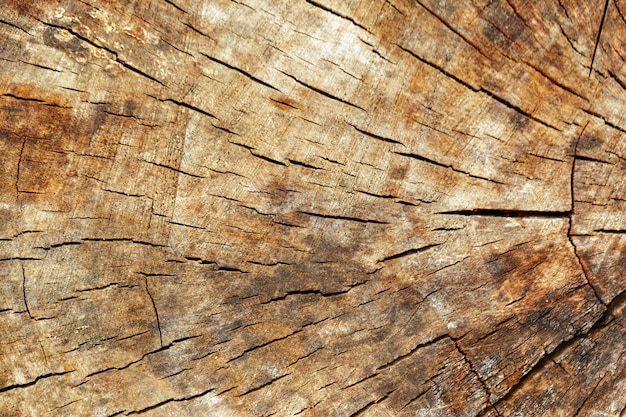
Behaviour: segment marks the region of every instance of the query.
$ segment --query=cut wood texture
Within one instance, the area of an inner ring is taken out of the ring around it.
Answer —
[[[518,416],[626,416],[626,278],[626,2],[487,0],[143,0],[6,0],[0,14],[0,416]]]

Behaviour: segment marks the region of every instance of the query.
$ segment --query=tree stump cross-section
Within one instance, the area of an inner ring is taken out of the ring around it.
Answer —
[[[0,12],[0,416],[391,416],[626,416],[626,124],[626,2],[486,0],[271,0],[6,0]]]

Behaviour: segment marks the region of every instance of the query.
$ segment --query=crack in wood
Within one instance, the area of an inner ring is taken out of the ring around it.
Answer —
[[[166,351],[175,345],[191,339],[197,338],[197,335],[190,336],[184,337],[171,341],[168,345],[162,346],[156,349],[145,353],[139,358],[119,367],[110,367],[101,369],[88,374],[83,377],[83,381],[79,384],[76,387],[84,384],[88,382],[90,378],[93,378],[94,376],[113,371],[118,371],[126,369],[133,365],[138,363],[142,361],[147,357],[154,354],[161,352]]]
[[[360,106],[338,97],[321,89],[304,82],[292,75],[285,72],[281,70],[277,70],[293,80],[298,84],[311,90],[323,96],[333,100],[363,111],[367,110]]]
[[[604,164],[613,165],[611,162],[606,161],[591,157],[579,155],[576,155],[573,157],[577,160]]]
[[[243,75],[247,78],[257,83],[262,85],[275,91],[281,92],[279,89],[266,82],[239,68],[233,65],[229,64],[206,53],[200,51],[200,54],[211,61],[226,67]]]
[[[139,410],[129,412],[125,415],[143,414],[168,404],[172,402],[184,402],[188,401],[205,396],[216,391],[216,388],[210,388],[199,393],[187,396],[167,399],[155,404]]]
[[[0,23],[8,26],[18,30],[30,36],[32,36],[33,35],[21,27],[13,23],[0,19]]]
[[[26,388],[32,386],[36,384],[40,381],[46,379],[69,374],[76,370],[71,370],[69,371],[52,373],[48,373],[43,375],[38,376],[33,380],[25,383],[19,384],[15,384],[7,386],[0,388],[0,393],[18,389]]]
[[[323,168],[319,167],[309,164],[293,159],[291,159],[287,158],[287,162],[288,160],[291,164],[315,170],[324,170]]]
[[[286,373],[276,378],[272,379],[269,381],[261,384],[246,391],[245,391],[238,395],[238,397],[242,397],[249,394],[260,390],[267,387],[280,380],[292,374]]]
[[[322,297],[331,297],[348,293],[350,291],[354,288],[365,284],[367,281],[363,281],[350,286],[348,289],[340,291],[332,291],[310,290],[298,290],[288,291],[281,296],[276,297],[260,303],[260,305],[267,304],[278,301],[284,300],[290,296],[299,295],[318,295]]]
[[[545,368],[550,362],[554,362],[553,358],[561,355],[567,350],[571,348],[581,340],[585,338],[594,331],[606,326],[612,322],[615,317],[615,312],[623,307],[626,303],[626,290],[623,291],[608,304],[603,314],[591,325],[587,331],[563,340],[550,352],[545,352],[538,362],[525,373],[515,385],[513,385],[505,395],[492,404],[496,409],[498,404],[502,403],[515,396],[517,392],[521,391],[530,378]]]
[[[26,276],[25,269],[23,263],[23,262],[20,263],[22,275],[22,284],[23,300],[26,310],[27,313],[30,319],[34,319],[33,315],[31,313],[27,299],[26,280]]]
[[[17,164],[16,177],[15,183],[16,197],[19,198],[19,195],[22,190],[19,189],[20,172],[21,168],[26,141],[25,137],[24,139],[23,137],[20,150],[19,157]]]
[[[117,62],[125,68],[141,76],[159,84],[164,87],[168,87],[163,82],[141,70],[133,66],[126,61],[120,58],[117,52],[103,45],[99,45],[93,41],[70,28],[60,25],[40,20],[36,18],[34,19],[46,26],[66,31],[78,39],[97,49],[103,50],[113,55],[113,60]]]
[[[490,406],[493,407],[493,405],[489,397],[491,395],[491,391],[488,387],[487,383],[481,376],[478,371],[474,366],[472,362],[468,358],[466,352],[462,349],[458,341],[461,338],[453,338],[449,336],[450,340],[452,340],[455,346],[456,350],[460,353],[464,360],[467,364],[470,372],[475,376],[485,394],[485,409]]]
[[[389,224],[389,222],[373,219],[364,219],[356,217],[345,216],[337,215],[324,214],[298,210],[297,213],[298,213],[310,216],[315,217],[333,220],[339,220],[356,222],[361,223],[386,224]]]
[[[570,194],[571,200],[570,205],[570,209],[568,213],[569,223],[567,234],[568,240],[572,247],[576,258],[587,284],[591,289],[595,297],[600,303],[604,304],[595,286],[591,283],[586,269],[585,264],[578,251],[578,249],[572,237],[573,219],[575,208],[575,195],[574,191],[575,181],[576,163],[577,159],[586,160],[580,158],[577,154],[578,146],[581,138],[589,123],[588,121],[582,128],[574,146],[570,176]]]
[[[505,183],[489,178],[476,175],[470,173],[456,168],[451,165],[447,165],[443,163],[436,161],[418,154],[413,153],[399,152],[394,151],[393,153],[401,156],[411,158],[422,162],[426,162],[434,165],[452,170],[452,171],[466,175],[469,177],[502,185],[505,185]]]
[[[38,103],[45,103],[45,100],[37,99],[38,98],[23,97],[15,95],[10,93],[8,93],[0,95],[0,97],[9,97],[17,100],[28,101]]]
[[[160,320],[156,304],[152,295],[149,288],[148,277],[149,276],[144,276],[144,280],[145,288],[147,294],[150,299],[155,315],[160,344],[162,348],[163,346],[163,340],[161,328]]]
[[[408,351],[406,354],[399,355],[389,362],[380,366],[376,368],[376,371],[382,371],[389,368],[394,366],[413,355],[414,353],[423,348],[436,344],[441,341],[446,339],[450,339],[449,334],[444,334],[429,340],[425,342],[419,343]]]
[[[401,142],[394,139],[389,138],[385,137],[363,130],[348,122],[346,123],[360,133],[368,137],[370,137],[374,139],[388,143],[402,145],[402,146],[406,146]]]
[[[347,15],[341,14],[322,4],[316,1],[312,0],[304,0],[309,4],[344,20],[348,21],[354,25],[367,32],[372,33],[367,28],[360,24],[353,18]]]
[[[418,0],[412,0],[417,4],[435,18],[453,33],[462,39],[465,43],[469,45],[481,55],[488,60],[492,59],[484,53],[475,43],[471,41],[457,30],[449,23],[437,14],[432,10],[427,7],[422,1]]]
[[[561,132],[561,129],[558,128],[537,117],[488,90],[483,87],[475,87],[439,66],[426,60],[415,53],[399,44],[396,44],[396,46],[421,62],[432,68],[471,91],[484,94],[508,108],[548,128]]]
[[[427,245],[417,248],[410,249],[396,254],[390,255],[376,262],[378,263],[383,263],[388,261],[397,259],[416,254],[423,252],[428,250],[442,245],[444,243],[438,243],[436,244],[431,244]]]
[[[190,14],[188,12],[178,5],[172,1],[170,0],[162,0],[166,3],[172,6],[176,9],[186,14]]]
[[[606,0],[605,3],[599,29],[597,35],[594,48],[588,77],[591,77],[592,72],[598,46],[600,42],[602,32],[604,25],[607,12],[609,5],[609,0]]]
[[[457,210],[437,212],[436,214],[467,216],[498,217],[511,218],[562,218],[564,219],[569,218],[570,211],[545,211],[523,210],[501,209],[488,209],[474,208],[476,209],[462,210]]]
[[[205,116],[218,120],[220,120],[217,117],[210,113],[205,110],[199,108],[188,103],[176,100],[171,98],[161,99],[157,97],[148,94],[147,96],[161,102],[169,102],[193,111]]]
[[[584,112],[588,114],[598,118],[602,120],[604,124],[614,129],[619,131],[624,134],[626,134],[626,128],[623,128],[607,120],[607,118],[596,112],[590,109],[580,109]]]

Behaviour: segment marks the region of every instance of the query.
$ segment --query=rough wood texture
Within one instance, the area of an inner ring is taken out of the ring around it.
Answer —
[[[626,2],[483,0],[440,1],[436,0],[153,0],[7,0],[0,9],[0,416],[543,416],[626,416],[626,282],[623,271],[626,266],[626,93]]]

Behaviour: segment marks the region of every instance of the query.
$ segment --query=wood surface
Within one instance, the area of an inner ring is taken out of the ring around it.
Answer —
[[[626,416],[626,119],[626,1],[523,0],[7,0],[0,2],[0,416],[361,416]]]

